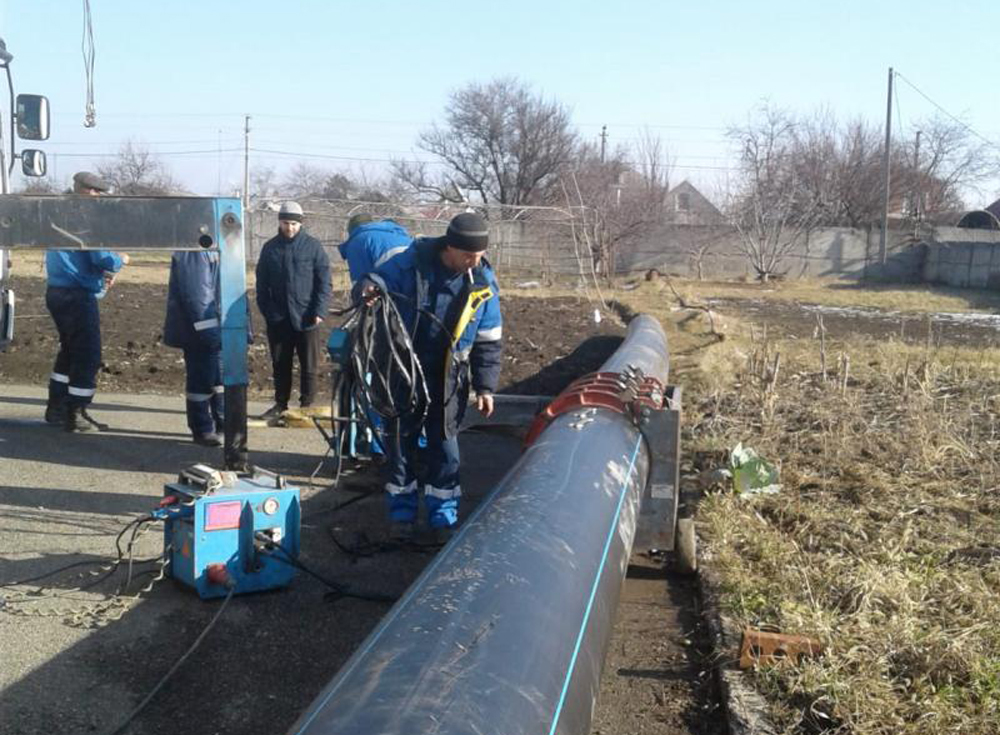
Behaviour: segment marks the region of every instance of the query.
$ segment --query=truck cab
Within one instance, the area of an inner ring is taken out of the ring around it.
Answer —
[[[3,121],[0,113],[0,195],[10,194],[10,176],[16,160],[20,159],[22,175],[29,177],[40,177],[46,175],[46,160],[44,152],[36,149],[23,149],[19,152],[15,151],[14,130],[17,138],[24,140],[46,140],[49,136],[49,107],[47,98],[37,95],[20,94],[15,98],[10,66],[14,56],[7,50],[5,42],[0,38],[0,68],[5,71],[10,94],[11,106],[7,111],[11,124],[12,133],[8,149],[3,138]],[[0,351],[4,351],[14,336],[15,294],[9,283],[11,264],[10,252],[0,248]]]

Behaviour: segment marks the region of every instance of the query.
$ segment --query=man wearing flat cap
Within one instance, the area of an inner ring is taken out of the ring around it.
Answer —
[[[371,300],[381,294],[390,294],[412,338],[413,347],[422,367],[429,394],[429,406],[424,422],[412,416],[389,422],[387,484],[391,536],[399,542],[413,538],[418,509],[418,492],[422,487],[429,523],[436,542],[445,543],[457,523],[460,495],[458,429],[467,406],[470,390],[475,392],[477,409],[488,417],[493,411],[493,395],[498,386],[502,355],[502,319],[496,278],[484,255],[488,242],[488,225],[480,215],[468,211],[453,218],[442,238],[416,238],[409,248],[384,263],[355,287],[355,297]],[[426,434],[425,473],[418,478],[414,461],[422,428]]]
[[[129,262],[129,255],[102,250],[74,251],[49,250],[46,254],[47,287],[46,292],[46,305],[57,327],[60,346],[50,378],[45,420],[50,425],[62,425],[67,432],[83,432],[108,428],[91,417],[87,410],[96,392],[96,378],[101,362],[101,342],[98,300],[104,296],[122,266]],[[73,192],[82,196],[99,196],[111,190],[109,184],[94,173],[82,171],[73,176]]]
[[[261,418],[274,419],[288,408],[292,385],[293,358],[297,353],[300,367],[300,407],[312,406],[316,396],[322,340],[320,327],[327,312],[332,293],[329,259],[321,243],[302,229],[303,209],[297,202],[289,201],[282,204],[278,213],[278,234],[263,245],[256,267],[256,303],[265,320],[272,363],[275,403]]]

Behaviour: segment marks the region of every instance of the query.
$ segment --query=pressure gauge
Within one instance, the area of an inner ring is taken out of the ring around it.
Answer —
[[[275,497],[268,497],[263,503],[263,512],[268,515],[273,515],[279,510],[279,500]]]

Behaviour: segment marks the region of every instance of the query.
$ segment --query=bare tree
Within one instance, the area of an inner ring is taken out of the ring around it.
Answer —
[[[330,171],[305,162],[299,161],[291,168],[282,181],[281,190],[284,195],[295,198],[323,197],[327,181],[331,175]]]
[[[735,194],[728,204],[729,216],[739,233],[742,251],[760,280],[765,281],[779,273],[783,261],[819,222],[827,204],[812,187],[804,184],[795,165],[795,156],[798,146],[796,123],[788,114],[769,105],[763,105],[750,118],[745,126],[731,128],[726,135],[740,146],[739,173]]]
[[[397,177],[391,173],[387,175],[373,175],[362,166],[358,171],[352,173],[352,178],[356,181],[357,191],[356,198],[361,201],[383,203],[408,201],[413,190]]]
[[[412,192],[422,195],[429,195],[441,202],[460,204],[466,201],[465,195],[450,172],[434,174],[429,169],[429,163],[422,161],[393,160],[392,165],[394,179]]]
[[[860,118],[848,123],[839,134],[839,141],[834,173],[837,207],[834,215],[825,224],[844,225],[855,228],[869,226],[878,220],[883,204],[882,133]]]
[[[61,186],[51,179],[43,177],[44,178],[34,178],[26,179],[19,192],[25,194],[58,194],[67,191],[67,186]]]
[[[165,164],[153,153],[143,146],[130,140],[121,146],[115,158],[108,162],[97,166],[98,173],[111,184],[117,194],[129,196],[153,196],[175,193],[183,189],[173,178]]]
[[[644,128],[640,133],[634,147],[634,168],[641,178],[643,186],[661,199],[660,194],[665,195],[670,188],[669,182],[672,165],[665,145],[660,137],[652,133],[648,128]]]
[[[250,182],[251,201],[256,201],[273,198],[279,196],[279,191],[276,179],[276,174],[274,168],[266,166],[258,166],[251,169]]]
[[[394,165],[397,176],[406,181],[418,192],[432,194],[446,201],[461,200],[463,190],[474,192],[483,203],[519,206],[537,204],[544,200],[547,190],[557,182],[559,174],[570,166],[576,146],[576,134],[570,129],[569,111],[557,102],[546,99],[515,78],[506,77],[484,84],[473,83],[452,93],[445,110],[444,126],[435,125],[419,134],[417,146],[444,162],[447,171],[431,176],[426,165],[398,162]]]
[[[916,127],[922,133],[919,152],[915,150],[916,134],[911,135],[905,147],[904,160],[912,163],[908,168],[908,175],[903,184],[915,200],[910,209],[935,219],[937,215],[944,215],[947,221],[954,221],[954,214],[967,208],[962,195],[969,193],[981,199],[980,186],[1000,174],[1000,158],[995,145],[979,137],[958,121],[936,116],[919,122]]]
[[[720,244],[718,233],[714,228],[694,227],[685,227],[679,229],[677,233],[681,249],[690,256],[691,262],[694,266],[698,281],[704,280],[704,268],[705,260],[714,256],[713,249]]]
[[[624,244],[636,241],[653,225],[662,221],[666,194],[669,189],[669,168],[665,148],[659,139],[647,134],[641,138],[633,151],[621,146],[603,157],[596,145],[585,143],[579,146],[575,168],[564,176],[564,185],[574,217],[580,221],[574,231],[589,249],[596,273],[606,276],[613,275],[616,251]]]
[[[859,118],[840,127],[829,111],[821,110],[810,117],[797,119],[785,115],[790,124],[788,158],[804,199],[819,210],[817,223],[830,226],[867,227],[878,221],[884,205],[883,132]],[[891,173],[889,199],[892,214],[914,219],[954,221],[955,213],[964,210],[963,195],[977,192],[979,186],[995,177],[1000,168],[996,148],[956,120],[935,117],[917,123],[909,133],[893,140],[890,156]]]

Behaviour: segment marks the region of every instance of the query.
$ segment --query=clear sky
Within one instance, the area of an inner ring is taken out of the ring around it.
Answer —
[[[130,138],[161,156],[175,178],[197,194],[231,193],[242,184],[243,115],[251,114],[251,165],[270,165],[281,179],[298,159],[325,168],[378,176],[390,157],[427,157],[414,147],[417,132],[439,118],[450,92],[469,82],[513,74],[569,107],[580,135],[596,140],[603,124],[608,126],[609,144],[632,142],[644,127],[660,136],[674,162],[674,182],[688,177],[711,197],[731,163],[724,128],[742,122],[761,99],[802,114],[827,105],[841,121],[861,115],[880,125],[885,117],[887,68],[892,66],[933,100],[992,141],[1000,141],[1000,55],[994,37],[1000,22],[1000,1],[758,0],[754,2],[583,2],[507,0],[503,3],[381,2],[229,0],[92,0],[97,128],[84,129],[83,1],[77,0],[0,0],[0,34],[12,54],[15,92],[47,94],[54,114],[51,140],[36,145],[48,153],[50,173],[63,182],[76,170],[92,167]],[[917,121],[934,108],[907,84],[899,84],[892,133],[910,135]]]

